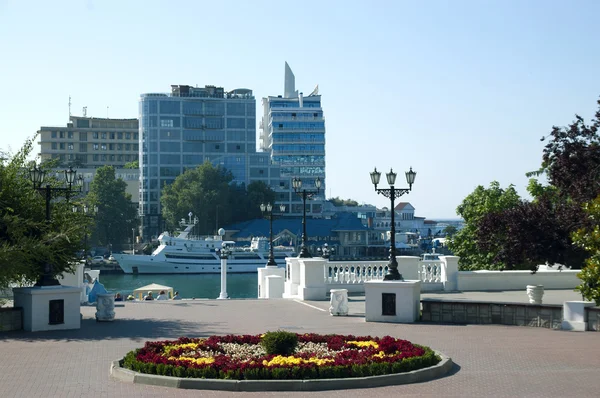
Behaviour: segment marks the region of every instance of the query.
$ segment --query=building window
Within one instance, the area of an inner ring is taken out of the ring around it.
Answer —
[[[123,144],[119,144],[121,143],[117,144],[117,150],[121,151],[123,148]]]
[[[93,144],[93,150],[99,150],[99,144]]]
[[[119,140],[123,139],[123,134],[124,133],[120,132],[118,134],[117,132],[117,137]]]
[[[73,132],[69,132],[68,131],[67,136],[69,139],[73,139]]]
[[[110,133],[110,139],[114,140],[116,138],[116,134],[113,132],[114,133]]]
[[[87,133],[85,132],[79,132],[79,140],[82,141],[87,141]]]
[[[129,139],[127,140],[131,139],[131,133],[126,133],[126,139]]]
[[[99,137],[99,133],[97,132],[93,132],[93,139],[98,139]]]
[[[110,160],[113,161],[115,160],[115,155],[110,155]]]
[[[60,143],[60,146],[59,146],[61,150],[64,150],[65,148],[65,143]]]
[[[118,155],[117,158],[118,161],[122,161],[123,159],[123,155]]]
[[[106,151],[107,149],[107,145],[105,144],[101,144],[101,150]]]
[[[241,148],[241,146],[240,145],[236,145],[236,150],[240,150]]]
[[[57,133],[56,131],[52,131],[51,134],[51,138],[57,138]]]
[[[263,175],[264,174],[264,170],[260,169],[259,172],[259,174]]]
[[[129,151],[130,149],[131,151],[131,144],[125,144],[125,150]]]
[[[102,139],[106,139],[107,137],[107,133],[103,132],[102,134],[101,132],[101,137]]]
[[[87,152],[87,144],[83,143],[80,143],[79,146],[79,151],[82,152]]]
[[[73,143],[69,143],[68,146],[68,150],[74,150],[74,145]]]
[[[98,161],[99,159],[99,155],[95,154],[93,156],[93,161]]]
[[[60,138],[64,138],[65,136],[64,132],[62,131],[60,131],[59,134]]]
[[[51,148],[54,150],[58,149],[57,148],[57,144],[56,142],[52,142],[51,144]]]
[[[134,139],[137,140],[138,140],[139,134],[138,133],[134,133],[133,136]]]

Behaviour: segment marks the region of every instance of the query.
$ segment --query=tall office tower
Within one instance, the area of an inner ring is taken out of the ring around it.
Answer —
[[[164,227],[161,219],[160,194],[162,187],[173,182],[175,178],[189,168],[194,168],[208,160],[215,165],[220,165],[232,172],[235,183],[248,183],[254,180],[264,180],[268,184],[268,155],[256,153],[256,102],[251,90],[241,89],[225,92],[222,87],[208,86],[201,88],[184,85],[171,85],[171,94],[142,94],[140,100],[140,202],[139,209],[143,228],[142,232],[144,239],[158,236]]]
[[[88,191],[90,182],[93,178],[98,167],[109,165],[115,167],[117,177],[123,179],[127,184],[127,192],[132,195],[132,202],[137,203],[139,191],[139,169],[124,169],[125,164],[138,160],[139,149],[138,138],[138,119],[116,119],[70,116],[70,122],[64,127],[41,127],[38,132],[40,139],[40,154],[42,161],[52,159],[59,159],[60,167],[71,166],[77,170],[77,174],[84,177],[84,191]]]
[[[318,85],[309,96],[304,96],[295,89],[295,77],[286,61],[285,66],[285,74],[284,95],[275,97],[271,96],[262,99],[264,113],[261,123],[260,150],[270,153],[271,161],[271,175],[279,174],[279,180],[272,179],[271,187],[276,191],[279,203],[284,203],[292,215],[302,215],[302,201],[294,192],[291,186],[291,180],[295,177],[302,179],[303,187],[310,190],[315,190],[314,182],[318,176],[321,180],[321,193],[314,200],[307,202],[307,214],[317,217],[321,215],[325,196],[325,127],[321,102],[321,97],[318,93]]]

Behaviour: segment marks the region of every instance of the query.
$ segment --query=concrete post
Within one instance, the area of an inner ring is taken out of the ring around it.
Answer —
[[[441,276],[442,282],[444,286],[444,291],[458,291],[458,266],[459,256],[441,256],[439,257],[442,262],[441,272]]]

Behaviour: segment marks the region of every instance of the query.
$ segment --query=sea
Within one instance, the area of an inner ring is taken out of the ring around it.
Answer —
[[[110,293],[119,293],[126,296],[130,294],[137,288],[154,283],[167,286],[172,287],[174,291],[178,291],[182,298],[190,299],[194,298],[199,299],[215,299],[220,296],[221,278],[220,274],[175,274],[171,275],[161,274],[101,274],[99,280],[108,291]],[[245,273],[241,274],[227,274],[227,290],[228,296],[232,299],[254,299],[258,297],[258,273]]]

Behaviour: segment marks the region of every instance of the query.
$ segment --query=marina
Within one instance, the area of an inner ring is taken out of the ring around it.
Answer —
[[[172,286],[175,291],[178,291],[183,299],[214,299],[218,297],[220,292],[220,274],[203,274],[185,275],[181,274],[163,275],[106,274],[101,273],[100,281],[109,292],[114,294],[119,293],[126,298],[131,293],[138,288],[153,283],[169,286]],[[246,273],[242,274],[232,274],[227,276],[227,291],[231,299],[256,299],[258,295],[257,291],[258,287],[257,273]]]
[[[208,237],[195,237],[189,234],[195,225],[191,224],[182,224],[187,227],[175,237],[164,231],[158,238],[159,245],[151,255],[121,254],[114,254],[115,259],[125,274],[212,274],[220,273],[221,267],[221,257],[226,255],[228,259],[227,263],[228,273],[256,273],[258,267],[264,266],[269,256],[269,240],[264,237],[253,237],[249,247],[237,247],[233,241],[224,241],[222,237],[224,233],[223,229],[219,230],[220,235]],[[285,258],[294,256],[294,251],[292,247],[283,247],[279,246],[273,248],[273,256],[276,263],[282,267],[285,263]]]

